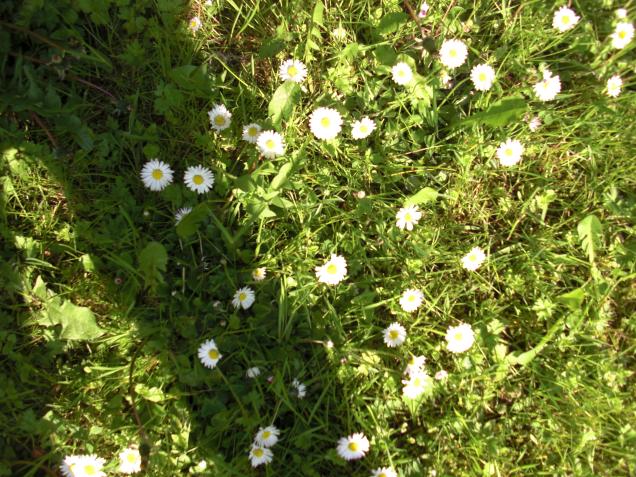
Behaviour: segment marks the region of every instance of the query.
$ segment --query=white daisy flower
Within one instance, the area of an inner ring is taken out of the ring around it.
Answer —
[[[507,167],[515,165],[521,161],[524,148],[522,144],[518,140],[514,139],[509,139],[502,143],[501,143],[496,153],[501,165]]]
[[[440,59],[442,64],[449,69],[453,69],[462,65],[465,61],[468,55],[468,50],[466,46],[462,41],[454,39],[449,40],[445,40],[440,49]]]
[[[405,342],[407,335],[406,330],[400,323],[395,322],[390,325],[384,330],[384,340],[385,344],[389,347],[397,347],[401,345]]]
[[[195,16],[196,17],[191,18],[189,22],[189,29],[193,32],[195,32],[199,30],[202,24],[201,19],[200,21],[199,17]]]
[[[342,122],[342,118],[339,112],[332,108],[320,107],[313,111],[310,117],[310,129],[316,138],[323,140],[330,140],[335,138],[341,130]]]
[[[623,19],[627,18],[627,10],[624,8],[620,8],[615,11],[615,13],[617,18],[619,19]]]
[[[608,79],[607,84],[607,92],[608,96],[613,97],[617,97],[621,92],[622,84],[622,80],[619,75],[615,75]]]
[[[255,294],[253,290],[249,287],[244,287],[237,290],[233,298],[232,303],[235,308],[240,308],[247,309],[251,307],[255,300]]]
[[[492,86],[495,78],[495,71],[490,65],[486,64],[481,64],[476,66],[471,70],[471,74],[470,76],[476,90],[481,91],[485,91],[489,90]]]
[[[279,429],[272,425],[271,425],[264,428],[260,428],[255,437],[254,442],[257,446],[267,448],[271,447],[277,443],[279,439]]]
[[[449,327],[446,334],[447,347],[448,351],[455,353],[461,353],[466,351],[471,348],[475,340],[474,333],[470,324],[461,323],[460,325],[453,327]]]
[[[285,153],[285,144],[282,135],[272,130],[267,130],[260,133],[256,142],[258,148],[265,158],[272,159]]]
[[[256,467],[262,464],[268,464],[272,461],[273,457],[273,453],[270,449],[256,445],[253,445],[250,450],[249,455],[252,467]]]
[[[221,131],[228,128],[231,123],[231,114],[224,105],[216,105],[208,112],[209,120],[210,118],[211,127],[217,131]]]
[[[140,472],[141,470],[142,459],[138,448],[134,447],[130,447],[119,453],[119,460],[120,462],[118,470],[120,473],[129,474]]]
[[[400,208],[396,215],[396,226],[402,230],[406,228],[409,232],[413,230],[413,226],[417,224],[420,219],[422,215],[417,206],[416,205],[413,205],[402,208]]]
[[[251,379],[253,379],[257,377],[261,374],[261,371],[259,367],[251,367],[246,370],[246,376]]]
[[[412,70],[408,64],[404,62],[399,62],[392,67],[392,78],[395,83],[399,85],[405,85],[411,82],[413,75]]]
[[[538,98],[542,101],[550,101],[555,99],[557,95],[561,90],[561,84],[560,79],[558,75],[553,75],[549,70],[545,70],[543,76],[543,80],[535,84],[533,88]]]
[[[74,477],[74,472],[75,466],[80,456],[65,456],[65,457],[60,465],[60,470],[64,477]]]
[[[404,373],[410,376],[416,373],[421,371],[427,359],[423,356],[412,355],[408,362],[406,367]]]
[[[486,256],[483,250],[479,247],[474,247],[461,259],[462,265],[465,269],[470,271],[474,271],[486,260]]]
[[[616,25],[615,30],[610,36],[611,40],[612,47],[617,49],[621,49],[628,45],[634,36],[634,27],[631,23],[627,22],[621,22]]]
[[[330,259],[321,266],[315,267],[316,276],[319,282],[325,283],[331,285],[335,285],[341,282],[345,277],[347,273],[347,264],[345,258],[332,253]]]
[[[343,437],[339,439],[337,447],[337,452],[339,456],[346,460],[352,460],[359,459],[365,456],[369,449],[369,441],[363,433],[355,433],[347,437]]]
[[[151,190],[156,191],[161,191],[173,181],[173,171],[167,164],[157,159],[153,159],[144,165],[141,171],[141,177],[145,186]]]
[[[397,474],[395,470],[391,467],[382,467],[384,468],[379,468],[372,471],[371,477],[397,477]]]
[[[420,370],[411,374],[407,380],[401,380],[404,385],[402,391],[404,396],[409,399],[416,399],[431,387],[432,381],[429,375],[424,371],[420,369]]]
[[[528,126],[531,132],[535,132],[538,130],[542,123],[539,117],[535,116],[528,122]]]
[[[302,383],[297,379],[292,380],[292,386],[295,388],[297,397],[302,400],[306,395],[306,385]]]
[[[190,207],[185,207],[178,209],[175,213],[175,222],[177,226],[185,216],[192,212],[192,208]]]
[[[448,372],[442,369],[437,372],[436,372],[435,376],[434,376],[436,380],[440,381],[446,379],[448,376]]]
[[[262,130],[261,126],[256,123],[251,123],[245,126],[244,126],[242,134],[242,139],[252,144],[256,144],[258,137]]]
[[[407,312],[413,312],[417,310],[421,305],[423,300],[423,294],[420,290],[414,289],[406,289],[403,293],[399,301],[399,303],[402,309]]]
[[[216,366],[218,362],[223,356],[220,354],[214,339],[209,339],[211,340],[206,341],[199,347],[198,352],[198,356],[205,367],[212,369]]]
[[[298,83],[300,83],[304,81],[307,75],[307,69],[305,65],[301,61],[293,59],[289,59],[282,63],[279,69],[279,73],[282,81],[292,81]]]
[[[352,130],[351,134],[353,139],[363,139],[367,137],[372,133],[376,126],[374,121],[368,117],[364,116],[360,121],[356,121],[352,124]]]
[[[106,475],[102,470],[105,463],[105,459],[97,457],[96,455],[81,455],[79,456],[70,456],[69,462],[66,458],[62,466],[66,465],[66,467],[62,469],[62,472],[73,477],[105,477]]]
[[[336,28],[331,32],[331,35],[335,40],[340,41],[345,41],[348,35],[346,29],[345,29],[341,26],[340,26]]]
[[[573,10],[565,6],[563,6],[556,11],[555,10],[552,26],[560,32],[564,32],[573,28],[577,24],[580,19]]]
[[[266,277],[267,269],[264,267],[260,267],[255,269],[252,271],[252,277],[254,281],[263,281]]]
[[[427,2],[423,2],[420,7],[420,9],[418,13],[418,17],[421,18],[427,17],[426,16],[427,14],[430,8],[430,7]]]
[[[203,166],[191,166],[186,169],[184,176],[184,182],[189,189],[200,194],[208,192],[213,186],[215,179],[214,175],[211,170]]]

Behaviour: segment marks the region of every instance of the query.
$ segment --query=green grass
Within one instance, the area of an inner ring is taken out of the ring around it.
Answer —
[[[632,476],[636,471],[634,355],[636,348],[636,245],[634,41],[622,51],[609,48],[616,7],[627,7],[632,22],[634,5],[582,0],[570,5],[583,19],[571,32],[558,33],[551,27],[554,2],[435,1],[419,27],[401,1],[213,1],[211,6],[167,1],[29,1],[1,5],[0,42],[1,259],[0,385],[0,475],[56,475],[66,455],[94,453],[107,459],[107,475],[116,475],[117,454],[128,445],[139,444],[147,476],[197,475],[369,476],[377,467],[394,466],[400,476]],[[280,124],[272,121],[279,63],[292,56],[308,64],[308,80],[291,100]],[[402,374],[411,353],[426,356],[430,375],[443,368],[450,374],[417,403],[402,399]],[[240,138],[242,125],[255,121],[281,132],[288,147],[285,156],[266,160]],[[336,142],[317,141],[308,129],[309,114],[320,105],[339,109],[346,123]],[[453,87],[443,89],[438,51],[445,38],[459,38],[470,46],[467,63],[453,73]],[[247,455],[257,429],[273,423],[282,431],[270,465],[252,470]],[[175,169],[175,183],[160,193],[145,189],[138,175],[144,163],[157,156]],[[426,187],[438,194],[419,204],[424,216],[412,232],[398,230],[394,216],[405,200]],[[314,270],[333,252],[346,257],[348,278],[335,288],[317,283]],[[217,175],[213,191],[199,197],[182,186],[183,170],[201,163]],[[338,438],[363,431],[372,445],[361,461],[344,462],[335,451]],[[456,356],[445,350],[446,328],[469,322],[477,334],[475,346]],[[561,77],[562,91],[554,102],[539,103],[531,90],[545,66]],[[469,69],[487,60],[497,70],[497,81],[489,92],[473,92]],[[499,166],[494,151],[508,137],[525,145],[524,159],[511,169]],[[210,130],[207,110],[220,102],[232,112],[232,127],[219,135]],[[196,355],[200,343],[214,337],[223,356],[214,371],[203,367]],[[391,81],[390,67],[406,60],[418,74],[415,87],[400,87]],[[403,347],[389,348],[382,341],[382,330],[396,320],[406,327],[409,337]],[[366,141],[351,140],[349,122],[367,115],[376,121],[377,129]],[[423,291],[424,305],[413,315],[401,310],[397,300],[407,287]],[[254,307],[237,313],[230,303],[237,288],[248,285],[257,292]],[[475,273],[462,269],[460,258],[476,245],[487,251],[488,259]],[[624,91],[615,99],[604,94],[606,79],[620,73]],[[195,217],[176,229],[173,214],[182,206],[197,206]],[[290,385],[295,378],[307,385],[307,397],[298,399]],[[201,17],[203,27],[193,35],[186,26],[192,15]],[[251,271],[265,265],[268,278],[254,283]],[[542,127],[531,133],[526,119],[539,115]],[[264,371],[255,381],[244,376],[252,365]],[[348,33],[342,42],[330,33],[339,26]],[[502,115],[489,108],[509,99]]]

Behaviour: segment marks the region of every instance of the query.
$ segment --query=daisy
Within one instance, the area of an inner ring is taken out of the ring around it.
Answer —
[[[135,447],[130,447],[119,453],[119,457],[120,463],[118,470],[121,473],[128,474],[132,474],[141,471],[141,465],[142,463],[141,456],[138,449]]]
[[[612,97],[616,97],[620,94],[622,85],[622,81],[619,75],[613,75],[607,82],[607,92],[608,96]]]
[[[427,14],[430,8],[430,7],[427,2],[423,2],[420,7],[420,9],[418,15],[419,18],[423,18],[426,17]]]
[[[470,324],[461,323],[460,325],[448,328],[445,338],[447,342],[447,350],[454,353],[459,353],[464,352],[471,348],[475,340],[474,333]]]
[[[269,464],[273,458],[273,454],[271,450],[267,448],[256,445],[252,445],[249,453],[249,457],[251,462],[252,467],[256,467],[262,464]]]
[[[625,22],[621,22],[616,25],[615,30],[610,36],[612,40],[612,47],[617,49],[621,49],[628,45],[634,36],[634,27],[631,23]]]
[[[359,459],[365,456],[369,449],[369,441],[363,433],[355,433],[347,437],[343,437],[339,439],[337,447],[337,452],[339,456],[346,460],[352,460]]]
[[[184,181],[187,187],[191,190],[198,193],[207,193],[212,187],[215,180],[214,174],[207,168],[203,166],[191,166],[186,169],[184,176]]]
[[[61,469],[65,476],[76,477],[105,477],[106,475],[102,470],[106,460],[93,455],[81,455],[79,456],[70,456],[65,459],[61,467]]]
[[[404,208],[400,208],[396,215],[396,226],[402,230],[406,229],[409,231],[413,230],[413,226],[417,224],[420,219],[422,215],[417,206],[413,205]]]
[[[621,19],[625,19],[627,16],[627,10],[624,8],[620,8],[615,11],[615,13],[617,18]]]
[[[203,364],[205,366],[211,369],[215,367],[222,356],[219,352],[214,339],[210,339],[201,345],[198,350],[198,356]]]
[[[405,342],[407,335],[405,328],[397,322],[395,322],[390,325],[384,331],[384,340],[385,344],[389,347],[397,347],[401,345]]]
[[[242,139],[252,144],[256,144],[258,137],[262,130],[261,126],[256,123],[251,123],[245,126],[244,126],[242,134]]]
[[[190,207],[185,207],[178,209],[175,214],[175,221],[177,225],[181,222],[185,216],[192,212],[192,208]]]
[[[240,308],[247,309],[251,307],[255,300],[255,296],[254,291],[248,287],[244,287],[237,290],[233,298],[232,303],[235,308]]]
[[[402,390],[405,398],[412,399],[416,399],[429,389],[432,383],[430,376],[424,370],[420,370],[411,374],[408,380],[401,380],[404,385]]]
[[[535,84],[533,88],[538,98],[542,101],[552,101],[561,90],[561,86],[560,79],[558,75],[553,75],[550,71],[546,69],[543,74],[543,80]]]
[[[452,69],[459,67],[464,63],[468,55],[468,51],[466,46],[462,41],[454,39],[449,40],[445,40],[440,49],[440,60],[445,67]]]
[[[421,371],[427,359],[423,356],[412,355],[405,369],[404,373],[410,376],[416,373]]]
[[[272,159],[285,153],[285,144],[282,135],[272,130],[267,130],[260,133],[256,141],[257,146],[265,158]]]
[[[256,435],[253,443],[259,446],[268,448],[273,446],[278,442],[279,430],[275,426],[271,425],[264,428],[260,428]]]
[[[399,303],[402,309],[407,312],[413,312],[417,310],[421,305],[423,300],[423,294],[420,290],[414,289],[406,289],[402,295],[399,301]]]
[[[474,271],[485,261],[486,257],[484,251],[479,247],[473,247],[461,260],[463,268],[470,271]]]
[[[534,132],[538,130],[542,123],[540,118],[538,116],[534,116],[528,123],[528,126],[531,132]]]
[[[259,267],[252,271],[252,277],[254,281],[263,281],[266,277],[267,269],[264,267]]]
[[[511,166],[515,165],[521,161],[524,148],[522,144],[517,140],[509,139],[504,142],[500,144],[499,148],[497,150],[496,154],[502,166]]]
[[[334,39],[338,41],[342,41],[346,40],[347,36],[347,30],[345,29],[341,26],[340,26],[336,28],[331,32],[331,35]]]
[[[336,285],[344,279],[347,273],[347,264],[345,258],[332,253],[330,259],[321,266],[315,267],[316,276],[319,282],[325,283],[331,285]]]
[[[209,118],[211,123],[211,127],[217,131],[221,131],[228,128],[231,123],[231,114],[224,105],[215,105],[208,113]]]
[[[306,77],[307,73],[307,69],[305,65],[301,61],[293,59],[289,59],[282,63],[279,69],[279,73],[282,81],[290,81],[294,82],[299,83],[303,82]]]
[[[351,134],[353,139],[363,139],[367,137],[372,133],[376,126],[374,121],[369,118],[365,116],[360,121],[355,121],[352,125],[352,130]]]
[[[392,78],[395,83],[399,85],[405,85],[409,83],[413,79],[413,74],[412,70],[408,64],[404,62],[400,62],[392,67]]]
[[[435,376],[434,376],[436,380],[440,381],[446,379],[448,376],[448,372],[442,369],[437,372],[436,372]]]
[[[189,20],[189,27],[192,32],[195,32],[199,30],[202,24],[201,20],[197,17],[196,16]]]
[[[313,111],[310,117],[310,129],[316,138],[323,140],[330,140],[335,138],[340,132],[342,123],[342,118],[340,114],[336,109],[321,107]]]
[[[580,18],[574,11],[569,8],[563,6],[554,13],[552,26],[560,32],[564,32],[573,28],[578,22]]]
[[[74,477],[74,472],[75,466],[80,456],[66,456],[60,465],[60,470],[64,477]]]
[[[157,159],[153,159],[144,165],[141,171],[141,177],[145,186],[151,190],[156,191],[161,191],[172,182],[173,176],[173,171],[167,164]]]
[[[395,470],[391,467],[382,467],[384,468],[379,468],[372,471],[371,477],[397,477],[397,474]]]
[[[476,90],[481,91],[486,91],[491,88],[495,78],[495,72],[493,68],[489,65],[485,64],[481,64],[476,66],[471,70],[471,74],[470,76]]]
[[[302,383],[297,379],[292,380],[292,386],[295,388],[297,397],[302,400],[306,395],[306,385]]]
[[[246,376],[251,379],[253,379],[257,377],[261,374],[260,368],[256,367],[251,367],[246,370]]]

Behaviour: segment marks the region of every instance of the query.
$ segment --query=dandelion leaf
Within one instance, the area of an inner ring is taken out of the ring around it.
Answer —
[[[460,126],[466,125],[474,123],[481,124],[485,124],[494,127],[502,127],[516,120],[523,115],[527,109],[527,105],[524,99],[520,97],[508,97],[500,100],[492,104],[487,110],[473,114],[459,123]]]
[[[591,214],[584,218],[577,226],[577,230],[583,251],[587,254],[590,262],[594,261],[597,252],[601,245],[602,229],[602,225],[599,219],[595,215]]]

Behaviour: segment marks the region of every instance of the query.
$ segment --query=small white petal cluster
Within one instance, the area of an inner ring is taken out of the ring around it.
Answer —
[[[490,65],[486,64],[481,64],[474,67],[471,71],[470,77],[474,85],[476,90],[481,91],[485,91],[489,90],[492,86],[495,78],[495,71]]]
[[[173,170],[165,163],[157,159],[153,159],[145,164],[144,165],[141,171],[141,177],[143,182],[146,187],[153,191],[161,191],[173,181]]]
[[[177,226],[183,219],[186,216],[191,212],[192,212],[192,208],[190,207],[185,207],[178,209],[175,213],[175,222]]]
[[[611,44],[613,48],[617,49],[621,49],[626,47],[630,43],[634,36],[634,27],[632,23],[626,22],[621,22],[616,25],[615,30],[610,36],[611,40]]]
[[[262,130],[261,126],[256,123],[251,123],[244,126],[242,133],[242,139],[252,144],[256,144],[258,137]]]
[[[322,140],[331,140],[337,137],[341,130],[343,120],[339,112],[333,108],[319,107],[310,114],[310,129],[316,138]]]
[[[252,272],[252,277],[254,281],[263,281],[266,277],[267,271],[266,267],[261,267],[254,269]]]
[[[430,8],[429,4],[425,1],[421,4],[418,14],[419,19],[420,18],[422,18],[426,17],[428,12]]]
[[[273,453],[270,448],[278,442],[279,438],[279,429],[272,425],[263,428],[259,428],[249,452],[249,457],[252,467],[256,467],[263,464],[269,464],[273,459]]]
[[[202,23],[199,17],[195,16],[196,17],[191,18],[189,22],[189,27],[192,32],[195,32],[199,30],[202,24]]]
[[[347,264],[345,258],[332,253],[330,259],[321,266],[317,266],[315,270],[318,281],[330,285],[335,285],[341,282],[345,277],[347,273]]]
[[[410,374],[408,379],[401,381],[404,385],[402,390],[403,396],[409,399],[416,399],[432,387],[433,382],[427,372],[420,368],[419,370],[415,371]]]
[[[392,73],[392,78],[395,83],[399,85],[406,85],[410,83],[413,77],[413,73],[411,67],[407,63],[403,62],[399,62],[393,66],[391,71]]]
[[[517,164],[521,161],[524,148],[522,144],[518,140],[514,139],[509,139],[502,143],[501,143],[496,153],[501,165],[507,167],[512,166]]]
[[[256,143],[258,148],[265,158],[271,159],[284,154],[285,152],[285,145],[284,140],[281,134],[272,130],[267,130],[259,133]]]
[[[211,127],[217,131],[221,131],[226,129],[230,126],[232,114],[230,113],[224,105],[216,105],[208,112],[209,120],[210,118]]]
[[[408,362],[406,367],[404,373],[410,376],[421,371],[423,367],[426,362],[426,358],[423,356],[412,355]]]
[[[303,399],[306,395],[306,385],[295,378],[292,382],[291,384],[295,391],[296,395],[299,399]]]
[[[396,215],[396,226],[402,230],[406,229],[409,231],[413,230],[414,225],[416,225],[421,218],[422,214],[421,213],[416,205],[413,205],[402,208],[400,208]]]
[[[616,97],[620,94],[622,86],[622,80],[619,75],[615,75],[608,79],[607,84],[607,92],[608,96],[612,97]]]
[[[528,126],[531,132],[534,132],[538,130],[542,123],[540,118],[538,116],[535,116],[528,122]]]
[[[371,477],[397,477],[397,474],[395,470],[391,467],[382,467],[384,468],[379,468],[372,471]]]
[[[470,271],[474,271],[478,269],[485,260],[486,256],[483,250],[479,247],[473,247],[461,260],[463,268]]]
[[[534,91],[537,97],[542,101],[550,101],[555,99],[557,95],[561,90],[561,83],[558,75],[553,75],[550,71],[546,69],[543,74],[543,79],[534,85]]]
[[[246,370],[246,376],[251,379],[253,379],[257,377],[261,374],[261,371],[259,367],[251,367]]]
[[[453,353],[461,353],[466,351],[471,348],[475,340],[474,333],[470,324],[462,323],[460,325],[448,328],[445,338],[447,342],[447,350]]]
[[[213,187],[215,179],[213,172],[208,168],[198,165],[200,166],[191,166],[186,169],[184,176],[184,182],[189,189],[200,194],[208,192]]]
[[[453,39],[444,41],[440,49],[440,62],[446,67],[450,69],[454,69],[464,64],[468,55],[468,50],[466,45],[461,40]]]
[[[136,473],[141,471],[141,466],[142,462],[140,453],[137,447],[132,446],[119,453],[119,465],[118,472],[125,474],[131,474]]]
[[[211,340],[206,341],[199,347],[198,352],[198,356],[205,367],[212,369],[216,366],[218,362],[222,357],[218,349],[214,339],[209,339]]]
[[[364,457],[369,450],[370,445],[368,440],[363,433],[355,433],[347,437],[343,437],[338,440],[337,448],[337,452],[339,456],[348,461],[351,460],[355,460]]]
[[[448,373],[447,371],[442,369],[442,370],[437,371],[434,377],[436,380],[441,381],[447,378],[448,377]]]
[[[299,83],[303,82],[307,75],[307,69],[304,63],[298,60],[293,59],[289,59],[282,63],[279,69],[279,73],[282,81],[290,81],[294,82]]]
[[[413,312],[417,310],[421,305],[423,300],[423,294],[420,290],[416,289],[406,289],[400,298],[399,303],[402,309],[407,312]]]
[[[556,11],[555,10],[552,26],[560,32],[564,32],[573,28],[578,22],[580,18],[573,10],[565,6],[563,6]]]
[[[374,130],[376,126],[374,121],[368,117],[364,117],[360,120],[356,121],[352,124],[352,130],[351,134],[353,139],[363,139],[369,136]]]
[[[244,287],[237,290],[232,300],[232,305],[236,308],[242,308],[245,310],[251,307],[255,300],[255,294],[253,290],[249,287]]]
[[[397,347],[401,345],[405,342],[407,335],[406,329],[400,324],[395,322],[390,325],[384,330],[383,337],[385,344],[389,347]]]

